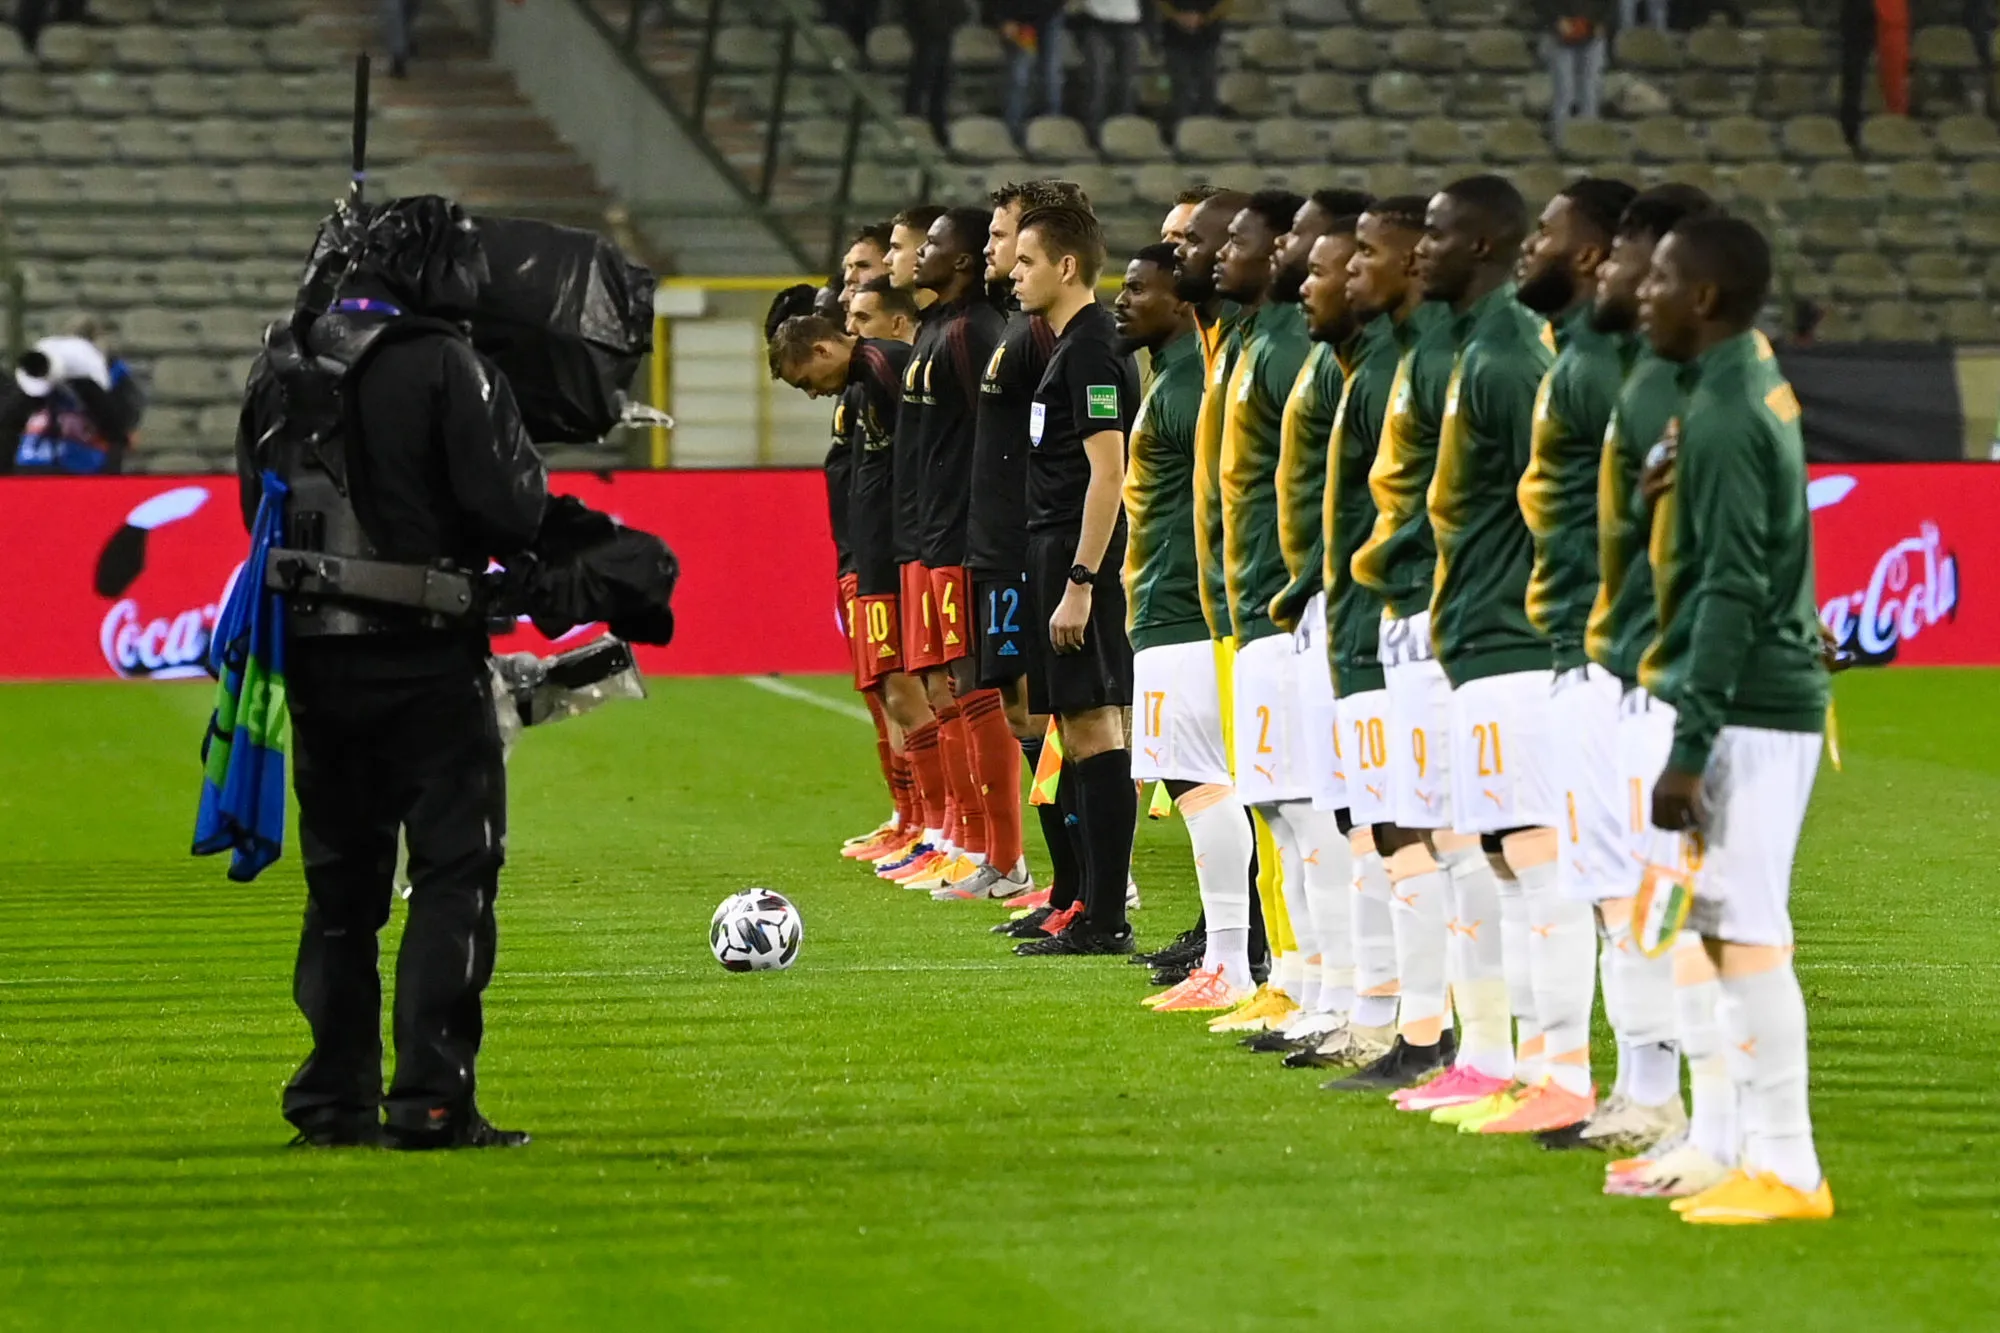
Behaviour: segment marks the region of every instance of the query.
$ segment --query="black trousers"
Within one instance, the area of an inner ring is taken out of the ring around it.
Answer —
[[[332,1116],[372,1116],[384,1105],[391,1124],[415,1130],[451,1123],[474,1109],[475,1065],[483,1034],[481,996],[493,973],[496,941],[494,907],[505,844],[505,771],[484,653],[468,644],[412,656],[350,640],[296,641],[287,670],[302,854],[308,896],[295,973],[295,1000],[310,1025],[314,1047],[283,1093],[284,1115],[301,1127]],[[382,1093],[381,987],[377,936],[390,914],[399,829],[406,835],[412,893],[396,971],[393,1028],[396,1065],[385,1103]]]

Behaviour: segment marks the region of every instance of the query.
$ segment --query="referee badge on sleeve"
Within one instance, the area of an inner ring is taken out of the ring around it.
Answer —
[[[1043,438],[1045,422],[1045,404],[1041,402],[1032,402],[1029,423],[1029,434],[1032,445],[1039,446]]]
[[[1119,414],[1118,407],[1118,388],[1114,385],[1092,385],[1087,388],[1087,409],[1089,420],[1116,420]]]

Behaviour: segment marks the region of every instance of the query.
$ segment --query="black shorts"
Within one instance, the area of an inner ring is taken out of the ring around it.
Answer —
[[[1075,562],[1076,532],[1037,532],[1030,535],[1028,589],[1024,619],[1029,628],[1029,701],[1033,713],[1075,714],[1106,706],[1129,707],[1133,696],[1133,654],[1126,630],[1126,602],[1122,579],[1126,535],[1120,524],[1094,579],[1091,611],[1082,648],[1074,653],[1056,654],[1050,642],[1048,623],[1068,587],[1068,572]]]
[[[1009,576],[992,576],[974,575],[972,612],[976,618],[976,663],[980,688],[1000,688],[1028,673],[1028,639],[1027,590],[1025,573]]]

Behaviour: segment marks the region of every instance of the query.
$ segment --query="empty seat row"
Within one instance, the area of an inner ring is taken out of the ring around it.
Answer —
[[[183,71],[146,75],[54,75],[32,70],[0,71],[0,115],[6,122],[81,115],[99,119],[153,116],[181,119],[230,114],[260,117],[338,117],[352,112],[352,79],[338,74],[281,74],[265,72],[230,75],[203,75]]]
[[[253,121],[215,117],[182,122],[147,119],[105,122],[76,119],[53,119],[18,124],[8,136],[0,136],[0,165],[18,164],[168,166],[188,163],[293,165],[343,168],[349,161],[349,128],[339,121],[292,119]],[[370,162],[384,164],[407,159],[407,146],[390,136],[370,139]]]
[[[341,54],[314,40],[308,30],[295,25],[261,34],[236,27],[169,28],[160,26],[102,27],[56,24],[43,31],[38,44],[39,64],[52,70],[103,73],[185,69],[220,73],[270,69],[312,71],[340,66]]]

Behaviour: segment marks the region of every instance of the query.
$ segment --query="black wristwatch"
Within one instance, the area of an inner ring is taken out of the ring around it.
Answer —
[[[1094,584],[1095,572],[1082,564],[1074,564],[1068,572],[1068,583],[1088,586]]]

